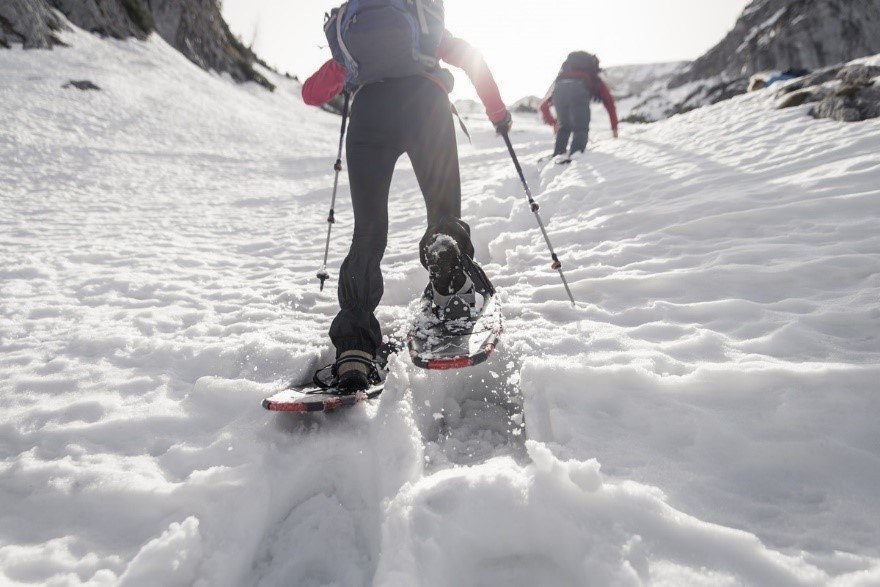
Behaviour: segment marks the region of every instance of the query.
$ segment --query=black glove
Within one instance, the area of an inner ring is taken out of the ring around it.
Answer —
[[[501,135],[508,134],[512,126],[512,117],[509,111],[506,111],[503,119],[499,121],[493,123],[495,127],[497,134]]]

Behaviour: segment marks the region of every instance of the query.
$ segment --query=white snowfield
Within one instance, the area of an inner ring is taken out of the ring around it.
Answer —
[[[536,162],[551,148],[551,133],[532,120],[517,119],[513,138],[579,305],[569,304],[503,144],[486,125],[473,124],[474,145],[461,145],[465,216],[473,229],[478,258],[500,291],[506,317],[504,345],[484,366],[452,373],[420,372],[403,355],[392,359],[386,392],[376,402],[328,415],[277,415],[262,410],[260,400],[289,379],[304,380],[333,356],[325,332],[336,310],[335,283],[320,293],[315,277],[322,255],[340,119],[302,104],[295,81],[280,80],[276,94],[204,73],[156,38],[145,43],[102,40],[81,32],[64,36],[71,47],[48,52],[0,51],[0,585],[287,586],[880,585],[880,121],[851,124],[812,120],[802,108],[776,112],[769,92],[750,95],[649,126],[625,126],[612,142],[603,110],[595,111],[591,150],[566,168]],[[378,315],[390,332],[405,325],[408,305],[423,289],[427,275],[416,260],[425,207],[405,158],[393,180],[385,297]],[[344,180],[328,269],[337,277],[353,224]],[[88,79],[102,90],[61,89],[67,81]]]

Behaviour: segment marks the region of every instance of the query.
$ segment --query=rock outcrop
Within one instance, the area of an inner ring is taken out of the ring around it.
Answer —
[[[855,122],[880,117],[880,67],[860,64],[826,68],[788,84],[776,92],[779,99],[777,108],[788,108],[810,103],[816,104],[809,111],[814,118],[828,118],[843,122]]]
[[[69,22],[92,33],[118,38],[145,38],[154,31],[200,67],[228,74],[238,82],[253,81],[272,89],[272,85],[253,68],[258,58],[231,33],[222,16],[219,0],[1,0],[0,5],[0,45],[23,44],[25,48],[49,48],[60,43],[57,32],[65,27],[64,20],[57,15],[62,13]]]
[[[542,99],[536,96],[528,96],[518,100],[509,106],[509,110],[514,113],[538,113]]]

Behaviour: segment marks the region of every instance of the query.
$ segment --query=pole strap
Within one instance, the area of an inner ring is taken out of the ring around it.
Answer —
[[[473,144],[472,141],[471,135],[460,114],[454,104],[450,103],[451,110],[454,115],[457,119],[461,129],[467,137],[470,144]]]

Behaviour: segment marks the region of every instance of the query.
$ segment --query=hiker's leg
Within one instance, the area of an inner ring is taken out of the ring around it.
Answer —
[[[559,124],[557,131],[553,155],[555,156],[567,153],[569,139],[571,135],[571,127],[562,124],[562,116],[558,108],[557,111],[560,115]]]
[[[391,144],[394,133],[389,131],[385,119],[387,113],[378,102],[384,99],[380,92],[368,92],[364,90],[357,96],[352,111],[352,119],[346,144],[348,170],[355,226],[350,250],[340,269],[338,292],[340,311],[331,325],[330,336],[339,357],[342,352],[353,350],[364,351],[371,356],[381,343],[381,329],[374,312],[382,297],[384,289],[380,265],[387,243],[388,221],[388,196],[395,164],[401,152],[399,148]]]
[[[584,98],[580,105],[572,109],[572,128],[573,135],[570,153],[585,152],[588,142],[588,137],[591,114],[589,94],[585,93]]]
[[[568,145],[574,126],[575,119],[574,114],[574,110],[577,106],[576,98],[578,89],[583,87],[582,83],[576,80],[559,80],[554,87],[553,97],[553,101],[557,111],[558,119],[558,129],[554,151],[554,155],[566,154],[569,150]]]
[[[461,220],[461,183],[454,122],[447,96],[429,80],[422,78],[414,78],[412,95],[415,102],[406,111],[413,118],[407,127],[413,130],[406,148],[426,203],[428,228],[420,244],[420,256],[422,263],[426,265],[425,248],[436,234],[447,234],[457,241],[460,251],[473,258],[474,250],[470,238],[470,230],[467,224]]]

